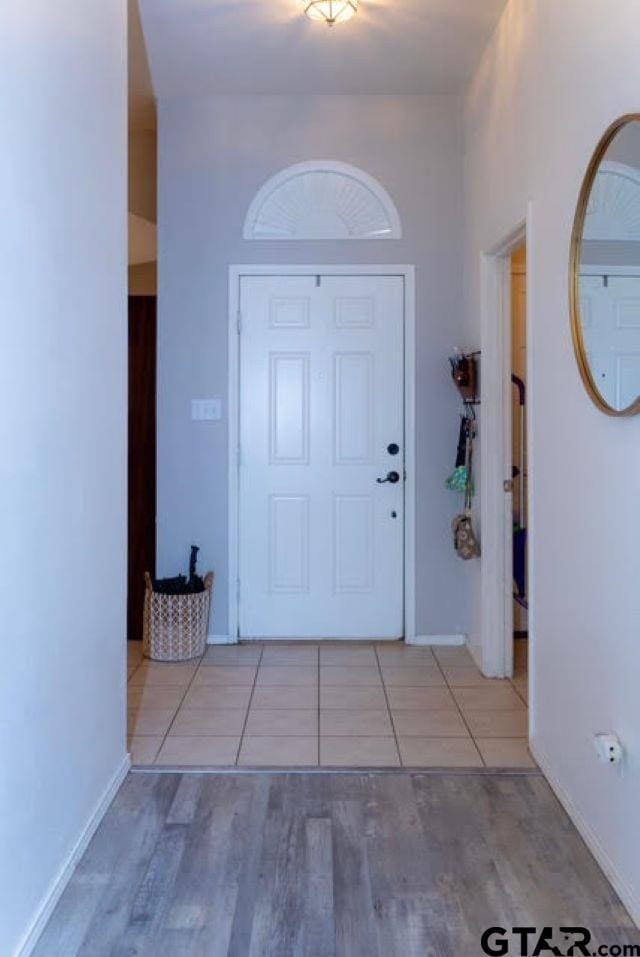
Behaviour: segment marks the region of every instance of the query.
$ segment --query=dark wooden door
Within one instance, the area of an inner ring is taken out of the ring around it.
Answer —
[[[129,437],[128,474],[128,597],[127,634],[129,639],[140,639],[142,635],[142,623],[145,569],[155,575],[156,526],[156,296],[130,296],[129,301],[129,408],[128,421]]]

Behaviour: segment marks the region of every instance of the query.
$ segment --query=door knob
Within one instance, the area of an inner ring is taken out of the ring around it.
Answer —
[[[400,480],[400,474],[396,471],[390,471],[385,478],[377,477],[377,483],[382,484],[386,483],[397,484]]]

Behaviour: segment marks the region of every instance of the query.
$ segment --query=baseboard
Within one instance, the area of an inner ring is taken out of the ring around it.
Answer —
[[[127,754],[112,778],[62,867],[51,883],[38,908],[31,924],[14,954],[14,957],[28,957],[33,951],[57,903],[70,879],[77,864],[82,856],[127,774],[131,765],[130,755]]]
[[[207,644],[212,645],[218,645],[237,644],[237,639],[230,635],[223,635],[209,634],[207,638]]]
[[[430,646],[433,645],[458,646],[466,645],[467,636],[462,634],[448,634],[444,635],[417,635],[406,639],[406,645]]]
[[[598,836],[555,775],[545,754],[536,743],[534,739],[528,745],[533,756],[553,791],[592,854],[623,903],[635,925],[640,927],[640,891],[627,882],[625,878],[620,874]]]
[[[467,636],[463,634],[451,634],[449,635],[420,635],[405,639],[406,645],[421,645],[425,646],[438,645],[460,646],[466,644]],[[219,645],[238,644],[238,639],[230,635],[219,635],[209,634],[207,638],[207,645]],[[269,641],[277,642],[279,639],[261,638],[247,638],[242,640],[246,642],[254,641],[258,642]],[[369,637],[347,639],[353,641],[361,640],[366,643],[375,640]],[[323,639],[313,638],[297,638],[298,641],[320,641]],[[390,643],[398,639],[389,639]],[[288,641],[294,639],[280,639]],[[343,639],[332,639],[336,641]],[[374,639],[379,641],[384,639]]]

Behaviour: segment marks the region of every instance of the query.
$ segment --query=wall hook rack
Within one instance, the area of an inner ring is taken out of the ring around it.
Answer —
[[[473,407],[480,404],[480,351],[466,353],[458,352],[449,359],[452,377],[462,398],[465,408],[469,408],[473,414]]]

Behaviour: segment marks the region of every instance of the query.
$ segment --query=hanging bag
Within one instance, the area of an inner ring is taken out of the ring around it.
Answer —
[[[452,526],[454,541],[454,547],[458,557],[464,560],[469,560],[480,556],[481,552],[479,543],[475,534],[473,527],[470,509],[458,515],[453,519]]]
[[[473,493],[472,474],[472,448],[474,433],[473,427],[470,422],[467,434],[465,465],[467,480],[465,490],[465,506],[464,511],[453,519],[452,526],[454,546],[457,555],[463,560],[469,560],[480,556],[481,552],[480,546],[473,527],[471,506]]]

